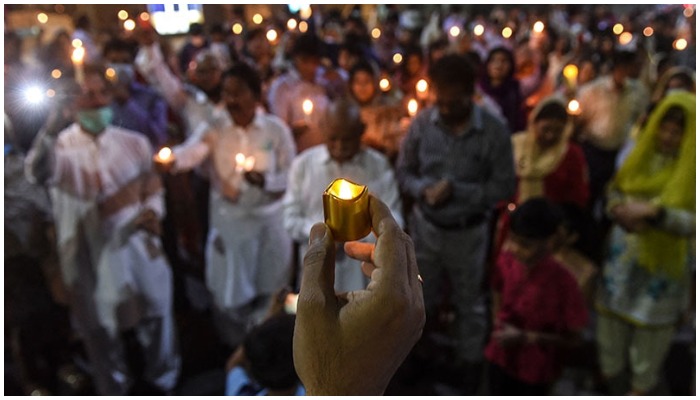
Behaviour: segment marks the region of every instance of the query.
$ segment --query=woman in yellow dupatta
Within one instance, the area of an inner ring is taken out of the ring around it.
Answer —
[[[654,109],[640,134],[636,145],[613,179],[609,189],[608,212],[615,224],[611,233],[608,258],[605,263],[602,284],[597,300],[598,317],[597,332],[600,363],[603,375],[610,379],[621,373],[629,360],[632,369],[631,394],[646,394],[656,386],[660,369],[675,333],[675,326],[688,310],[691,281],[691,239],[695,233],[695,180],[696,104],[695,95],[685,92],[671,92]]]

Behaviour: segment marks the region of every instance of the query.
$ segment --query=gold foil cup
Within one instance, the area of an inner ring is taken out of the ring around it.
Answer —
[[[325,223],[329,226],[335,240],[341,242],[358,240],[368,235],[371,231],[371,219],[369,213],[369,198],[367,186],[357,184],[341,178],[333,181],[323,193],[323,202]]]

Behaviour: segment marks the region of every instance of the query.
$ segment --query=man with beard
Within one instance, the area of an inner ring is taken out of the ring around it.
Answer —
[[[431,67],[429,75],[436,97],[435,105],[421,112],[413,120],[399,154],[397,175],[402,192],[414,202],[409,228],[415,244],[417,261],[424,280],[424,296],[428,321],[437,317],[445,286],[442,279],[445,275],[450,283],[449,302],[455,310],[455,370],[466,394],[475,394],[478,387],[487,322],[482,285],[490,234],[489,223],[492,210],[497,203],[511,197],[515,188],[515,178],[510,137],[507,129],[501,121],[473,102],[475,74],[473,66],[466,58],[458,55],[449,55],[442,58]]]

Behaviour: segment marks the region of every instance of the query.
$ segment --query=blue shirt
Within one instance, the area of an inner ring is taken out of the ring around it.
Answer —
[[[241,367],[235,367],[227,373],[226,383],[225,396],[264,396],[268,395],[268,388],[262,388],[256,383],[251,380],[244,369]],[[298,384],[294,396],[305,396],[306,393],[304,387],[300,384]]]
[[[113,115],[113,125],[141,133],[147,137],[155,150],[165,145],[168,138],[167,129],[167,105],[163,98],[156,92],[152,89],[136,82],[132,82],[129,87],[130,93],[130,97],[126,103],[120,104],[116,101],[111,104]]]

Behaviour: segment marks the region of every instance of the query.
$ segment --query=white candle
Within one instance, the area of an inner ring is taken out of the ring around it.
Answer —
[[[428,84],[426,80],[424,79],[420,79],[416,84],[416,91],[417,97],[419,100],[423,100],[427,99],[428,95]]]
[[[78,47],[73,50],[71,57],[75,70],[75,78],[77,83],[82,84],[84,81],[84,68],[85,47]]]
[[[407,105],[407,109],[410,117],[414,117],[417,114],[418,110],[418,104],[417,100],[413,99],[410,99]]]

